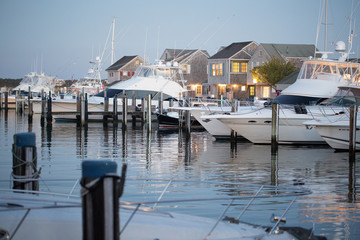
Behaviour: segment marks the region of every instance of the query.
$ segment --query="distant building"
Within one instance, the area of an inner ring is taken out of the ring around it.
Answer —
[[[278,84],[283,89],[274,89],[269,85],[265,83],[259,83],[256,78],[254,80],[250,72],[254,67],[259,66],[267,62],[272,57],[284,60],[284,61],[293,63],[298,69],[300,69],[304,60],[309,59],[309,57],[313,57],[316,49],[315,45],[297,44],[267,44],[261,43],[258,47],[253,55],[249,61],[247,79],[247,83],[249,90],[249,98],[253,98],[256,97],[260,99],[274,98],[276,95],[276,90],[283,90],[285,87],[290,85],[290,82],[296,80],[297,75],[293,74],[292,73],[291,77],[284,80],[283,84]]]
[[[137,56],[124,56],[105,70],[107,72],[109,84],[113,83],[117,81],[124,81],[130,79],[135,73],[135,72],[140,65],[144,63],[144,61],[141,57]]]
[[[207,81],[207,73],[206,68],[209,55],[207,51],[203,50],[192,50],[170,49],[165,49],[160,59],[165,62],[177,62],[181,68],[184,80],[186,80],[185,84],[188,90],[189,90],[188,95],[190,97],[203,97],[203,83]]]
[[[207,95],[216,98],[225,97],[229,99],[236,98],[247,98],[249,95],[249,90],[247,87],[248,63],[252,57],[258,46],[257,42],[251,41],[246,42],[241,42],[233,43],[226,47],[222,47],[219,51],[208,59],[208,91]]]

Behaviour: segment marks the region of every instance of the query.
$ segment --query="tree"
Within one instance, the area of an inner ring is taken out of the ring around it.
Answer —
[[[273,57],[270,58],[272,59],[268,59],[268,62],[256,67],[251,70],[252,77],[262,83],[267,83],[273,87],[274,89],[276,84],[276,83],[281,80],[285,77],[296,71],[296,69],[295,65],[289,62],[287,62],[281,59]]]

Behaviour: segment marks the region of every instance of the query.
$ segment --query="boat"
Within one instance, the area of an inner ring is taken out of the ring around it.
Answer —
[[[335,114],[331,116],[320,116],[313,119],[314,120],[307,121],[303,123],[308,129],[315,129],[319,134],[326,142],[329,146],[336,150],[349,150],[349,141],[350,119],[350,113],[349,109],[346,109],[339,114]],[[354,85],[340,88],[340,91],[344,92],[344,97],[339,99],[335,99],[329,102],[336,104],[344,104],[349,107],[353,105],[359,106],[360,102],[360,86]],[[355,149],[360,151],[360,129],[356,127],[356,136]],[[360,125],[360,116],[357,115],[356,122],[356,126]]]
[[[99,93],[88,98],[88,111],[99,112],[104,112],[104,100],[106,96],[109,100],[109,110],[113,109],[113,100],[115,96],[118,98],[118,112],[122,112],[122,103],[121,98],[125,97],[128,98],[128,105],[133,106],[141,105],[141,99],[151,95],[152,102],[155,104],[160,100],[164,100],[164,108],[169,108],[169,99],[178,99],[187,92],[184,86],[184,80],[177,80],[177,75],[179,75],[179,67],[177,63],[167,64],[160,62],[153,65],[144,64],[139,67],[131,79],[117,83],[104,90]],[[53,99],[52,104],[52,112],[76,112],[76,99]],[[41,99],[34,100],[34,106],[33,108],[35,113],[41,113]],[[61,115],[53,116],[57,119],[77,120],[75,114],[71,115]],[[91,116],[98,119],[101,116]]]
[[[184,116],[181,114],[179,116],[179,112],[175,111],[171,111],[169,112],[161,113],[157,112],[156,114],[158,123],[158,127],[160,130],[169,129],[178,129],[180,125],[182,126],[186,125],[185,124]],[[192,116],[190,122],[192,130],[193,129],[202,129],[202,125],[193,117]]]
[[[94,95],[104,90],[104,85],[102,84],[100,72],[101,70],[101,60],[99,56],[97,56],[94,61],[90,61],[91,66],[89,70],[88,71],[87,76],[81,78],[69,87],[69,91],[68,95],[77,95],[78,92],[83,92],[88,94],[89,95]]]
[[[30,72],[30,73],[24,76],[24,77],[18,86],[12,89],[12,93],[18,92],[22,95],[26,95],[27,97],[29,90],[29,86],[30,88],[33,96],[41,96],[41,92],[43,91],[45,92],[54,91],[56,83],[56,77],[51,76],[47,76],[43,71],[39,74],[35,72]]]
[[[325,239],[321,237],[314,236],[312,231],[294,226],[283,226],[286,222],[286,214],[299,197],[312,193],[309,189],[299,186],[286,187],[254,184],[203,181],[146,179],[126,179],[125,192],[127,187],[141,186],[143,190],[148,188],[160,190],[154,200],[149,200],[150,195],[146,197],[147,201],[126,201],[125,195],[119,200],[120,239],[242,239]],[[0,238],[5,239],[79,239],[83,238],[82,209],[82,199],[76,193],[80,181],[64,179],[65,182],[74,181],[74,185],[70,193],[56,193],[52,191],[40,191],[0,189]],[[199,186],[214,186],[217,193],[220,187],[228,187],[233,184],[234,189],[242,188],[240,195],[219,196],[206,198],[186,197],[191,195],[185,195],[186,187],[195,184]],[[198,216],[189,214],[194,207],[199,207],[215,212],[214,217]],[[246,215],[253,213],[258,215],[259,223],[245,223]],[[264,206],[271,205],[278,199],[281,205],[276,208],[276,215],[265,209]],[[168,195],[171,193],[176,194],[178,187],[183,196],[177,199]],[[248,210],[256,206],[262,206],[260,212]],[[261,218],[269,224],[264,226],[259,224]],[[56,179],[57,184],[62,183],[61,179]],[[47,178],[48,182],[54,181]],[[220,214],[216,212],[220,209]]]
[[[331,115],[335,112],[339,112],[344,111],[340,106],[319,109],[315,104],[319,104],[325,100],[334,96],[338,91],[339,87],[354,84],[360,82],[360,64],[356,62],[345,61],[347,54],[344,49],[344,42],[337,43],[336,51],[342,53],[339,59],[335,60],[327,59],[325,54],[319,59],[310,59],[304,62],[301,69],[296,82],[284,90],[273,102],[280,104],[279,121],[279,144],[323,144],[324,140],[315,129],[306,130],[302,123],[313,119],[314,115],[319,114],[327,114]],[[271,144],[272,109],[269,107],[264,107],[248,112],[241,112],[241,110],[235,113],[202,116],[203,119],[217,119],[253,143],[262,144]]]

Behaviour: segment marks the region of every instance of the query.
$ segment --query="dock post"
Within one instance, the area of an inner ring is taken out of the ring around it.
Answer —
[[[31,123],[32,123],[33,117],[33,105],[31,101],[32,97],[31,88],[29,85],[28,98],[28,122]]]
[[[107,96],[107,89],[105,89],[104,94],[104,109],[105,115],[104,113],[103,119],[104,123],[107,123],[108,117],[106,114],[108,113],[109,107],[109,98]]]
[[[88,107],[88,93],[85,93],[85,100],[84,98],[85,104],[85,118],[86,124],[87,124],[89,120]]]
[[[120,238],[119,198],[120,198],[123,192],[126,172],[126,165],[123,165],[121,178],[116,174],[117,170],[117,162],[101,160],[88,160],[82,162],[81,196],[82,200],[82,225],[83,239],[92,240],[104,239],[109,240],[119,240]]]
[[[151,94],[149,94],[147,95],[146,104],[146,114],[147,132],[151,132],[151,114],[152,116],[151,109]]]
[[[141,99],[141,103],[142,109],[141,107],[142,113],[142,123],[144,124],[146,120],[146,109],[145,102],[145,98],[143,98]]]
[[[83,91],[80,96],[80,115],[81,125],[82,127],[85,126],[86,122],[85,115],[85,96]]]
[[[277,146],[278,148],[279,130],[279,104],[277,103],[273,103],[272,106],[272,118],[271,135],[271,145],[273,150],[276,150]]]
[[[117,124],[118,122],[118,110],[117,112],[118,107],[118,103],[117,96],[118,98],[117,93],[113,98],[113,124]]]
[[[49,93],[47,101],[47,114],[46,119],[48,124],[52,122],[52,95],[50,90]]]
[[[4,98],[5,101],[5,110],[7,113],[8,109],[8,98],[9,92],[5,92],[5,97],[4,95],[5,99]]]
[[[136,108],[136,102],[135,91],[132,91],[132,107],[131,112],[135,112]]]
[[[356,134],[357,116],[357,112],[358,108],[357,105],[353,105],[351,107],[350,105],[350,110],[349,129],[349,159],[354,159],[355,155],[356,147]]]
[[[35,190],[39,190],[39,186],[37,181],[33,181],[32,179],[38,179],[40,172],[37,171],[37,155],[36,148],[35,133],[31,132],[26,132],[24,133],[18,133],[14,134],[13,155],[13,166],[12,177],[14,178],[13,185],[13,189],[29,190],[31,191]]]
[[[191,114],[189,110],[185,110],[185,117],[184,121],[185,125],[185,130],[188,138],[191,134]],[[186,106],[184,107],[190,107],[190,102],[188,98],[186,97],[184,105]],[[180,122],[180,117],[179,120]]]
[[[44,126],[45,121],[46,107],[46,98],[45,94],[44,89],[42,89],[41,94],[41,126]]]
[[[0,110],[2,110],[3,106],[3,93],[0,92]]]
[[[173,111],[171,109],[173,106],[173,98],[172,98],[170,99],[169,100],[169,111]]]
[[[126,130],[127,128],[127,122],[128,106],[128,100],[125,96],[122,100],[122,126],[123,130]]]
[[[235,130],[231,129],[230,138],[231,136],[231,143],[236,143],[237,136],[237,132]],[[236,99],[233,99],[231,107],[231,112],[237,112],[238,102]]]
[[[160,94],[160,98],[158,102],[158,109],[160,114],[164,113],[163,112],[163,92],[158,93]]]

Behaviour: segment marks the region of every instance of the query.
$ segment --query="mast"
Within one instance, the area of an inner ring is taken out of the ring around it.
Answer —
[[[115,17],[113,18],[113,22],[112,26],[113,25],[112,33],[112,37],[111,52],[111,66],[114,62],[114,38],[115,22]]]
[[[324,51],[327,52],[327,12],[328,4],[328,0],[325,0],[325,38],[324,47]]]

